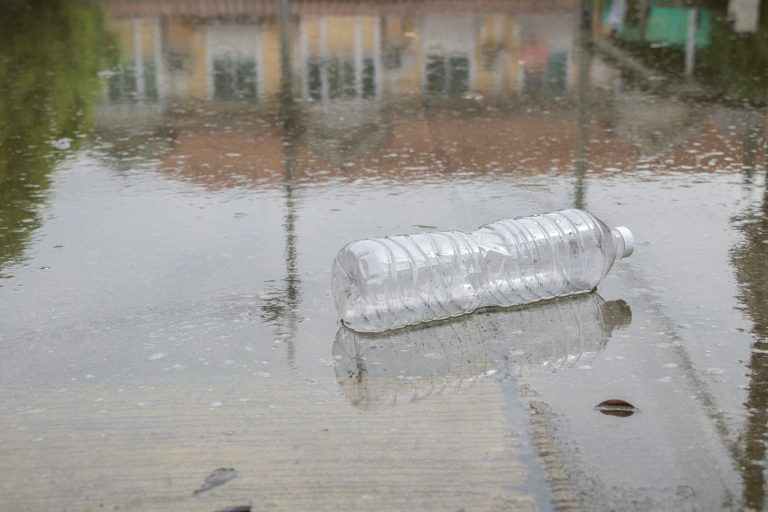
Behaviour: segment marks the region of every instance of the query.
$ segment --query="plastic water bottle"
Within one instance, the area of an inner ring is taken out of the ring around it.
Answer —
[[[526,307],[483,312],[425,326],[410,327],[382,334],[358,333],[342,326],[338,331],[332,350],[337,381],[344,394],[353,405],[363,408],[374,408],[380,405],[409,403],[432,395],[473,385],[477,381],[505,371],[557,372],[587,364],[601,351],[615,331],[631,324],[632,314],[629,305],[621,300],[606,302],[598,293],[567,298]]]
[[[556,297],[592,291],[607,274],[616,259],[630,256],[634,249],[634,237],[626,227],[611,228],[589,213],[581,210],[569,209],[551,213],[490,223],[470,233],[455,231],[394,236],[356,241],[344,246],[336,256],[332,270],[332,290],[337,310],[345,325],[360,332],[381,332],[410,325],[462,315],[483,307],[519,305]]]

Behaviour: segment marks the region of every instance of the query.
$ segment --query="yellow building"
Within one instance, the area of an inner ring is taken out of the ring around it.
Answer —
[[[310,9],[311,4],[295,4],[287,26],[289,45],[281,56],[279,19],[268,5],[255,3],[248,12],[232,12],[229,3],[206,3],[205,12],[194,12],[194,5],[184,2],[139,3],[134,9],[124,3],[106,1],[102,4],[110,18],[110,25],[118,40],[123,63],[121,69],[109,78],[108,97],[115,102],[124,99],[153,101],[165,98],[190,98],[257,101],[278,94],[282,80],[281,57],[291,61],[293,93],[304,100],[327,101],[360,98],[375,98],[412,93],[457,95],[468,93],[495,95],[520,91],[528,81],[538,86],[542,82],[566,89],[572,80],[575,11],[556,5],[551,12],[474,12],[468,8],[461,10],[429,10],[426,5],[412,13],[388,12],[379,3],[353,3],[345,9],[330,9],[330,14]]]

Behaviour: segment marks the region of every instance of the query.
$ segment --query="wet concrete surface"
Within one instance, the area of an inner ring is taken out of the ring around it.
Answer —
[[[0,400],[0,508],[11,510],[216,510],[249,505],[255,510],[759,510],[766,507],[765,459],[768,428],[768,254],[766,5],[742,2],[685,6],[558,2],[103,2],[6,2],[0,21]],[[341,329],[330,296],[330,264],[338,248],[353,239],[428,230],[473,229],[489,221],[576,206],[634,231],[638,244],[634,256],[619,262],[595,294],[513,310],[488,312],[372,338]],[[607,399],[626,400],[638,409],[631,415],[607,415],[595,407]]]

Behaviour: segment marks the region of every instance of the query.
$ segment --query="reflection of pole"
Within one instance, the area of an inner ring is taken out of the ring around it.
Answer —
[[[145,90],[144,83],[144,68],[142,56],[141,33],[141,26],[139,20],[132,20],[132,34],[133,56],[134,77],[136,88],[136,93],[138,98],[143,99]]]
[[[291,94],[292,84],[292,78],[289,31],[290,27],[290,0],[279,0],[278,8],[279,12],[279,28],[280,50],[281,74],[281,95]]]
[[[319,20],[320,57],[320,71],[321,93],[321,100],[324,104],[328,101],[330,93],[329,86],[328,68],[329,66],[327,51],[327,42],[326,21],[324,16],[321,16]]]
[[[592,21],[592,15],[591,0],[582,0],[581,20],[579,29],[577,99],[577,125],[575,159],[575,167],[576,181],[574,197],[574,208],[584,209],[586,205],[586,170],[588,162],[588,145],[589,129],[588,106],[589,78],[592,57],[591,53]]]
[[[308,82],[309,78],[308,65],[308,45],[306,33],[306,17],[301,16],[299,20],[299,72],[301,79],[301,87],[302,99],[305,101],[309,99],[309,89]]]
[[[295,233],[296,209],[293,186],[290,180],[291,168],[294,162],[294,152],[292,148],[285,151],[286,181],[285,187],[286,201],[286,215],[284,225],[286,233],[285,246],[286,270],[285,288],[286,292],[285,299],[287,307],[287,335],[286,342],[288,359],[292,364],[295,359],[295,343],[298,319],[297,314],[300,297],[297,261],[297,242]]]
[[[374,21],[373,34],[373,57],[374,75],[373,79],[374,85],[374,93],[377,98],[381,95],[381,84],[383,83],[382,70],[382,40],[381,36],[384,19],[383,17],[376,17]]]
[[[502,19],[500,15],[493,15],[494,27],[494,34],[493,38],[494,44],[494,48],[501,48],[497,57],[495,60],[495,65],[493,68],[493,90],[496,95],[502,93],[503,79],[507,71],[508,59],[506,56],[509,50],[506,45],[503,45],[502,26]]]
[[[264,34],[263,25],[259,24],[255,34],[256,38],[253,57],[254,57],[255,75],[255,91],[257,99],[263,99],[265,91],[264,82],[264,62],[262,48],[262,43],[264,39]]]
[[[648,4],[650,0],[639,0],[638,11],[639,20],[638,24],[641,41],[645,41],[646,35],[647,24],[649,11],[650,8]]]
[[[476,48],[477,44],[477,39],[473,37],[469,41],[469,48],[467,48],[467,63],[468,89],[471,91],[475,91],[476,87],[476,82],[475,78],[476,70],[478,65],[476,61],[478,57]],[[475,25],[474,15],[470,14],[466,15],[471,18],[471,24]],[[448,63],[449,68],[452,67]],[[447,60],[450,64],[450,59]]]
[[[696,41],[697,19],[697,8],[693,7],[688,10],[688,24],[685,57],[685,75],[690,77],[693,73],[695,65],[695,53],[696,49],[695,45]]]
[[[165,72],[163,63],[162,32],[162,21],[158,18],[155,22],[154,31],[154,54],[155,76],[156,91],[158,100],[162,100],[164,96],[164,88],[165,82],[164,78]]]
[[[354,76],[356,96],[358,98],[362,98],[363,94],[362,76],[363,68],[362,30],[360,17],[356,16],[354,20],[354,45],[353,49],[354,61]]]
[[[284,256],[286,261],[285,279],[282,285],[269,293],[261,308],[263,315],[267,322],[277,325],[280,334],[284,336],[287,349],[287,358],[291,365],[295,359],[295,343],[298,321],[298,307],[300,303],[300,282],[297,262],[298,254],[295,227],[297,219],[294,183],[294,171],[296,156],[296,143],[300,134],[300,123],[292,93],[291,66],[291,52],[289,28],[290,22],[290,0],[280,0],[279,8],[281,77],[280,100],[280,116],[283,127],[283,142],[284,186],[286,209],[284,222],[285,236]]]
[[[757,115],[749,113],[747,120],[747,125],[744,133],[742,163],[742,169],[746,183],[748,184],[752,182],[757,156],[758,147],[757,142],[760,135],[758,125]]]
[[[286,215],[284,225],[286,233],[285,243],[286,277],[287,332],[288,336],[287,340],[288,360],[293,363],[295,356],[295,341],[297,326],[297,312],[299,301],[299,282],[297,266],[297,244],[295,232],[296,212],[293,181],[294,177],[296,132],[295,107],[292,94],[291,51],[289,33],[290,11],[290,0],[280,0],[280,19],[281,88],[281,98],[283,127],[284,171],[286,206]]]

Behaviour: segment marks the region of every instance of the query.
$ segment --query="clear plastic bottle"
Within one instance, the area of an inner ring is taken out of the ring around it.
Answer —
[[[470,233],[455,231],[394,236],[355,241],[342,248],[334,260],[332,271],[332,290],[337,310],[345,325],[360,332],[380,332],[425,322],[459,316],[487,306],[512,306],[593,290],[609,271],[616,259],[630,256],[634,248],[634,239],[629,229],[623,227],[611,228],[589,213],[581,210],[569,209],[530,217],[493,222]]]

